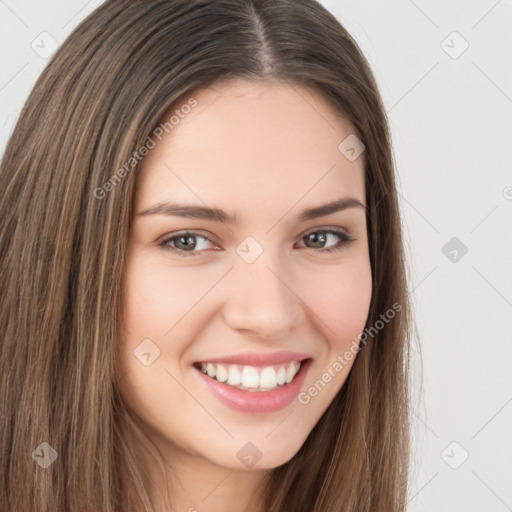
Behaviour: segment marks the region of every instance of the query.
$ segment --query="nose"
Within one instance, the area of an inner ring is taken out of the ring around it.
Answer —
[[[284,270],[284,265],[279,263],[277,258],[272,258],[265,252],[256,261],[250,264],[238,257],[229,278],[230,282],[228,293],[228,298],[224,306],[224,319],[231,328],[259,339],[270,340],[284,338],[300,325],[304,318],[304,304],[294,290],[293,278],[289,271]]]

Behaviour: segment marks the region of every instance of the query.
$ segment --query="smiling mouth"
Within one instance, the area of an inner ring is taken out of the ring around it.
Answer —
[[[225,385],[242,390],[253,392],[271,391],[287,385],[291,382],[299,372],[301,367],[308,359],[300,361],[291,361],[274,365],[260,366],[241,365],[237,364],[202,362],[194,363],[194,367],[209,377]]]

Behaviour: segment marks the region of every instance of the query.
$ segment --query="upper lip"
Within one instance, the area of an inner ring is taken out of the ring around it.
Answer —
[[[308,354],[286,351],[279,351],[281,352],[269,353],[244,353],[221,357],[204,359],[197,362],[223,363],[244,365],[251,366],[267,366],[296,361],[300,362],[310,357]]]

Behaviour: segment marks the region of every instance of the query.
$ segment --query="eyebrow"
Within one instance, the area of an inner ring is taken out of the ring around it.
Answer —
[[[137,216],[145,216],[158,214],[163,215],[174,216],[232,224],[236,224],[240,221],[238,215],[231,215],[219,208],[213,208],[191,205],[186,205],[167,202],[163,202],[148,208],[138,213]],[[329,215],[330,214],[352,208],[361,208],[366,211],[367,207],[357,199],[352,197],[345,197],[330,203],[307,209],[302,211],[297,219],[301,222]]]

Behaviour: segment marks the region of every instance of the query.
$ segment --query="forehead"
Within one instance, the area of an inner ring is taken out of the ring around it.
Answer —
[[[284,82],[249,82],[238,80],[198,90],[171,108],[161,122],[167,121],[173,116],[172,128],[163,133],[160,141],[154,137],[156,145],[143,160],[137,184],[136,201],[138,210],[160,201],[173,200],[197,204],[199,200],[207,204],[211,203],[220,204],[232,211],[272,209],[274,215],[300,201],[302,206],[335,199],[344,195],[356,197],[365,203],[363,156],[351,162],[337,149],[341,142],[355,131],[350,123],[340,118],[321,95],[306,88]],[[194,108],[183,108],[188,104]]]

